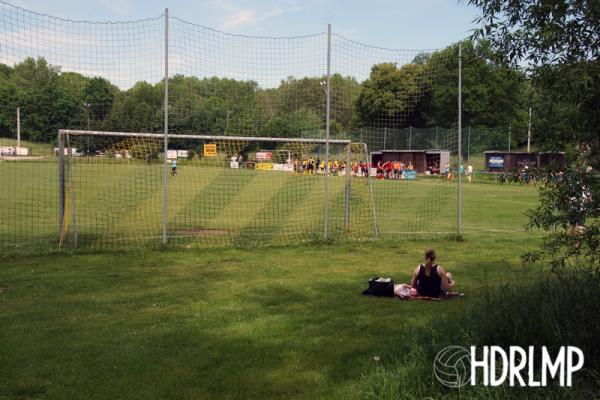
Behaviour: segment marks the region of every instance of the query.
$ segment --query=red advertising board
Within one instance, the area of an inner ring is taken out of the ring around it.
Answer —
[[[270,151],[261,151],[256,153],[256,160],[272,160],[272,152]]]

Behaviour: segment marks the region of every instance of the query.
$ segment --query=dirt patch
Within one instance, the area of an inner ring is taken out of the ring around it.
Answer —
[[[177,229],[170,232],[175,236],[220,236],[229,235],[230,233],[229,231],[224,229],[210,228],[205,228],[200,227],[196,228],[189,228]]]
[[[6,287],[0,286],[0,293],[4,293],[4,292],[8,291],[8,288]]]

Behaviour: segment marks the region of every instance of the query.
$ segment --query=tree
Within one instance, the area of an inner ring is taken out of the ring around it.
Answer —
[[[548,148],[575,147],[581,146],[589,149],[587,156],[589,162],[598,168],[600,155],[600,125],[598,121],[597,104],[600,104],[600,46],[600,29],[600,1],[564,0],[470,0],[467,2],[481,9],[481,13],[477,20],[479,27],[476,32],[476,37],[485,37],[500,56],[514,65],[526,63],[533,80],[534,88],[539,94],[540,101],[534,121],[535,131],[544,132],[542,144]]]
[[[398,127],[404,124],[408,116],[413,113],[425,90],[423,83],[423,74],[425,67],[421,64],[407,64],[399,68],[394,62],[373,65],[369,78],[364,82],[356,103],[356,109],[360,122],[364,125],[371,125],[376,123],[380,126]]]
[[[574,151],[572,160],[579,164],[588,164],[597,169],[600,165],[600,126],[597,108],[600,103],[600,29],[600,2],[575,0],[468,0],[482,11],[477,21],[481,25],[476,34],[480,37],[486,37],[499,54],[513,64],[527,63],[541,106],[536,111],[542,114],[537,126],[545,128],[543,144],[552,149],[570,148]],[[585,172],[584,168],[568,169],[556,183],[550,183],[541,190],[539,207],[531,211],[529,226],[543,229],[550,232],[541,251],[526,258],[532,260],[548,254],[554,265],[581,265],[590,266],[600,273],[598,254],[600,244],[599,213],[600,179]],[[587,230],[574,238],[566,235],[562,231],[552,232],[554,226],[566,226],[573,217],[570,205],[573,199],[588,191],[592,194],[593,202],[585,207],[588,218]]]
[[[115,93],[118,90],[105,79],[98,77],[93,77],[95,78],[88,79],[84,88],[84,96],[85,106],[89,111],[91,120],[94,122],[94,127],[97,127],[108,115],[112,109]]]
[[[23,138],[36,141],[52,141],[56,136],[58,129],[78,126],[83,119],[83,115],[79,100],[74,94],[65,88],[60,79],[60,68],[49,64],[42,58],[35,59],[28,58],[12,67],[2,67],[3,72],[0,76],[0,93],[4,94],[1,102],[0,121],[7,131],[14,135],[14,113],[18,105],[21,109]]]
[[[464,126],[483,127],[492,127],[525,126],[527,122],[529,89],[524,72],[510,67],[497,56],[487,41],[476,41],[466,40],[462,42],[462,73],[463,121]],[[431,124],[449,126],[457,123],[457,113],[458,43],[433,54],[427,64],[431,74],[435,74],[436,78],[432,80],[431,91],[427,104],[422,111]]]

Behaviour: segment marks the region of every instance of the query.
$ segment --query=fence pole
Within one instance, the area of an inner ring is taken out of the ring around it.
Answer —
[[[386,150],[387,134],[387,127],[384,127],[384,135],[383,146],[383,150]]]
[[[17,107],[16,113],[17,123],[17,147],[18,149],[21,145],[21,139],[20,120],[20,107]]]
[[[509,128],[508,143],[508,152],[512,151],[511,150],[511,142],[512,128],[512,124],[509,124]]]
[[[75,248],[77,248],[78,240],[76,209],[74,183],[73,170],[72,166],[73,158],[72,147],[68,133],[66,138],[67,142],[67,172],[69,183],[69,187],[71,206],[71,213],[73,236],[73,243]]]
[[[345,171],[346,182],[345,195],[345,216],[344,223],[345,231],[347,232],[349,231],[350,213],[350,173],[351,151],[351,146],[349,143],[347,146],[346,164]]]
[[[458,172],[458,188],[457,221],[457,237],[460,237],[461,233],[462,205],[462,175],[460,169],[462,162],[462,148],[461,144],[462,140],[462,43],[459,43],[458,56],[458,164],[457,168]]]
[[[331,50],[331,24],[328,24],[327,37],[327,66],[326,89],[326,122],[325,165],[324,190],[325,190],[324,197],[324,240],[328,240],[328,209],[329,167],[329,148],[330,126],[330,84]]]
[[[58,139],[58,172],[59,194],[58,225],[59,245],[62,245],[63,229],[64,225],[65,203],[65,186],[64,163],[64,145],[63,136],[59,131],[57,141]]]
[[[409,151],[412,150],[412,126],[410,126],[409,129]]]
[[[162,212],[163,216],[162,243],[166,244],[168,239],[167,234],[167,219],[168,183],[168,104],[169,106],[168,97],[169,57],[168,59],[169,51],[168,44],[169,46],[169,11],[167,7],[165,10],[165,35],[164,76],[164,147],[164,153],[163,157],[164,161],[163,188],[163,208]]]
[[[440,149],[439,144],[439,126],[436,125],[436,149]]]
[[[371,209],[373,225],[373,229],[375,238],[379,238],[379,233],[377,221],[376,216],[376,211],[372,183],[370,171],[372,156],[368,150],[368,146],[366,143],[362,143],[363,147],[364,147],[365,155],[367,163],[367,183],[368,185],[371,203]]]

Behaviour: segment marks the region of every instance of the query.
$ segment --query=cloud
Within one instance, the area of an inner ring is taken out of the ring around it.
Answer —
[[[255,12],[251,10],[239,10],[232,16],[224,20],[220,25],[221,29],[233,29],[238,28],[242,26],[254,23],[258,20]]]
[[[220,29],[227,30],[234,30],[249,26],[254,27],[258,27],[259,23],[271,18],[280,16],[288,13],[300,11],[302,8],[293,1],[285,3],[283,7],[279,5],[275,6],[269,2],[261,2],[262,8],[260,9],[254,6],[247,6],[242,7],[238,5],[230,0],[217,0],[213,3],[219,14],[226,14],[220,20],[218,24]]]

